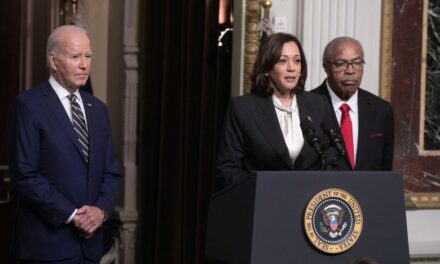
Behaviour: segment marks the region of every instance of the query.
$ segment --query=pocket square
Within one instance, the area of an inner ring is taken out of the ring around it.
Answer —
[[[382,137],[385,135],[382,133],[374,133],[376,134],[372,134],[368,137],[373,138],[377,138]]]

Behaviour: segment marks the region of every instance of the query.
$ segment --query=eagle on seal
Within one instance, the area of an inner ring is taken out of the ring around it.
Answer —
[[[347,225],[347,223],[343,223],[341,227],[341,225],[344,215],[344,210],[339,206],[335,204],[331,204],[327,206],[321,211],[323,218],[324,225],[321,221],[320,224],[320,228],[321,232],[328,233],[331,238],[335,238],[339,235],[340,236]]]

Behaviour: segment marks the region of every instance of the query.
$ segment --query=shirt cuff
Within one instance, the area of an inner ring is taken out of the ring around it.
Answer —
[[[106,211],[102,209],[101,210],[104,215],[104,220],[103,218],[102,222],[103,224],[106,220],[107,222],[108,216],[108,215]]]
[[[71,222],[77,211],[77,209],[74,210],[74,211],[70,216],[65,222],[67,224],[69,224]]]

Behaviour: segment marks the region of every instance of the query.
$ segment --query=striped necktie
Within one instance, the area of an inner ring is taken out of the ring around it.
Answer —
[[[79,104],[78,105],[76,94],[72,94],[68,96],[71,104],[72,120],[72,122],[74,130],[78,138],[78,140],[81,146],[81,150],[86,162],[88,163],[89,157],[89,138],[86,125],[84,116]]]

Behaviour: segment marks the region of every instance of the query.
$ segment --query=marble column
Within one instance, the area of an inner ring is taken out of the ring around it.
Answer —
[[[424,129],[424,124],[431,121],[435,121],[436,115],[435,111],[438,107],[438,98],[431,96],[438,91],[439,84],[432,81],[433,77],[438,75],[435,70],[438,65],[437,60],[438,44],[432,45],[431,41],[435,41],[435,35],[440,32],[433,33],[430,40],[425,38],[429,35],[426,25],[428,14],[432,13],[421,1],[413,1],[395,0],[393,16],[393,61],[391,89],[391,100],[395,114],[395,158],[394,169],[403,173],[405,178],[405,191],[412,195],[412,201],[416,206],[429,207],[433,204],[439,205],[438,195],[424,195],[423,193],[438,193],[440,189],[440,176],[438,170],[438,166],[440,159],[440,152],[427,151],[425,147],[434,148],[433,141],[423,142],[427,134],[431,135],[434,140],[436,135],[432,132],[433,126],[428,130]]]
[[[124,182],[122,194],[123,194],[123,205],[119,209],[122,225],[120,259],[121,263],[135,263],[135,234],[138,222],[137,199],[137,184],[138,172],[136,160],[137,154],[137,129],[138,89],[139,83],[138,72],[139,68],[138,61],[138,55],[139,51],[138,42],[138,10],[139,0],[125,0],[124,5],[123,47],[123,54],[125,65],[125,86],[123,100],[123,146],[122,150]]]

